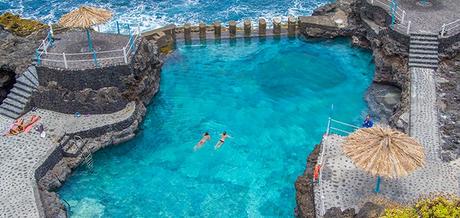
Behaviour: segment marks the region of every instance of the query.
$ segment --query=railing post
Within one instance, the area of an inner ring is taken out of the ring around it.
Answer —
[[[46,40],[44,40],[42,41],[43,45],[43,49],[45,54],[47,54],[47,51]]]
[[[117,34],[120,34],[119,22],[117,21],[116,20]]]
[[[402,25],[404,22],[405,17],[406,13],[405,10],[403,10],[401,22]]]
[[[51,36],[54,37],[54,33],[53,29],[52,24],[51,22],[48,23],[50,30]]]
[[[127,58],[128,59],[127,57],[126,48],[127,47],[123,47],[123,55],[125,64],[129,63],[128,62]]]
[[[66,58],[65,53],[62,53],[64,62],[64,65],[67,70],[68,66]]]
[[[329,117],[328,120],[326,132],[326,135],[329,135],[330,131],[331,119],[331,117]]]
[[[41,59],[40,61],[41,56],[40,58],[40,54],[38,50],[39,49],[34,50],[36,51],[36,55],[37,63],[39,66],[41,63]]]
[[[411,22],[412,21],[408,21],[407,31],[407,35],[409,35],[410,34]]]
[[[137,27],[138,35],[142,34],[141,33],[140,23],[139,22]]]
[[[444,37],[445,32],[446,24],[443,24],[442,27],[441,33],[441,37]]]

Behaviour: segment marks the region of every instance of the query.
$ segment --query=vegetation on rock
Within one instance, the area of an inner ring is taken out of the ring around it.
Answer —
[[[429,218],[433,217],[442,218],[455,218],[460,217],[460,198],[455,196],[435,196],[433,197],[420,199],[415,205],[404,207],[387,208],[384,213],[383,218],[410,218],[414,217]]]
[[[44,24],[38,21],[33,20],[29,19],[24,19],[19,16],[20,15],[15,15],[9,12],[7,12],[1,15],[0,16],[0,25],[4,27],[6,29],[19,36],[27,36],[39,30],[47,28],[47,25]]]

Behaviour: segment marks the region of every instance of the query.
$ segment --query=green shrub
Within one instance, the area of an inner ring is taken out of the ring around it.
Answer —
[[[383,214],[382,218],[414,218],[418,217],[417,212],[414,208],[395,208],[393,209],[386,209],[384,215]]]
[[[4,13],[4,14],[0,15],[0,25],[1,25],[6,29],[10,31],[19,36],[25,36],[30,35],[30,34],[39,30],[47,28],[47,25],[44,24],[38,21],[27,19],[23,19],[18,16],[8,12]]]
[[[403,207],[387,208],[384,213],[383,218],[415,218],[419,217],[424,218],[460,218],[460,198],[453,196],[436,196],[434,197],[420,199],[414,206]]]
[[[430,199],[424,199],[419,201],[415,206],[419,214],[423,218],[429,218],[433,217],[440,218],[456,218],[460,217],[460,199],[456,197],[449,197],[440,196]]]

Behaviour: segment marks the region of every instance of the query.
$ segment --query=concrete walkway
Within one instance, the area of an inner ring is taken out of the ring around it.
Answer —
[[[411,20],[411,32],[427,33],[440,33],[443,23],[449,23],[458,19],[460,19],[460,5],[458,0],[429,0],[433,4],[430,6],[422,6],[417,4],[417,0],[397,0],[401,8],[406,11],[406,19]],[[460,31],[460,27],[458,30]]]
[[[416,138],[425,146],[425,150],[429,158],[428,161],[433,161],[440,162],[440,140],[436,102],[436,88],[435,73],[433,69],[417,68],[410,68],[411,79],[410,118],[410,135]]]
[[[381,186],[381,194],[375,194],[373,191],[375,186],[376,178],[357,168],[343,152],[341,147],[344,137],[336,135],[331,135],[324,138],[322,146],[326,146],[326,150],[322,168],[322,179],[321,186],[316,185],[314,189],[315,195],[316,211],[318,216],[323,215],[324,211],[332,207],[339,207],[343,210],[349,208],[354,208],[356,210],[372,197],[381,196],[402,203],[410,202],[415,200],[420,196],[438,192],[449,193],[460,195],[460,167],[454,163],[447,163],[439,161],[435,161],[437,155],[430,152],[427,153],[427,157],[430,161],[422,168],[416,171],[408,176],[397,179],[383,179]],[[432,150],[431,144],[424,144],[425,150]]]
[[[25,217],[32,218],[40,216],[41,210],[38,205],[41,205],[34,175],[36,169],[58,145],[58,140],[66,133],[75,133],[120,122],[131,117],[135,110],[135,103],[129,103],[126,108],[118,112],[111,114],[84,116],[77,118],[72,115],[45,110],[40,109],[35,112],[30,112],[22,117],[28,119],[33,114],[38,115],[42,118],[40,122],[44,125],[48,135],[46,138],[40,138],[38,133],[34,130],[26,134],[22,134],[15,136],[0,136],[0,217]],[[0,115],[0,126],[2,130],[9,127],[14,120],[4,117]]]

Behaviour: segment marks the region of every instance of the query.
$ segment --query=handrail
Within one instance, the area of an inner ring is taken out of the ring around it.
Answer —
[[[320,203],[319,214],[318,214],[321,218],[325,213],[324,197],[323,190],[322,185],[321,187],[322,181],[322,177],[323,173],[322,172],[324,167],[325,159],[325,154],[327,150],[327,138],[331,131],[332,130],[338,131],[343,133],[350,134],[350,132],[333,126],[334,123],[349,127],[356,129],[360,128],[360,127],[334,119],[330,116],[328,119],[327,125],[326,132],[323,137],[321,143],[322,149],[319,156],[317,163],[319,165],[320,165],[318,178],[319,194],[320,199],[315,199],[315,201],[319,201]]]
[[[411,21],[407,19],[406,12],[404,9],[397,5],[396,4],[396,9],[394,12],[394,19],[395,17],[394,24],[396,26],[400,26],[401,28],[401,32],[403,29],[405,34],[409,35],[411,26]],[[392,10],[391,12],[392,8],[391,4],[393,3],[393,0],[365,0],[368,2],[372,5],[379,5],[384,7],[381,7],[385,10],[388,10],[388,12],[391,16]],[[398,29],[395,26],[394,29]]]
[[[137,43],[140,38],[141,34],[140,25],[133,31],[129,30],[129,39],[125,46],[121,49],[117,49],[105,51],[100,51],[76,53],[53,53],[47,52],[47,48],[51,45],[52,41],[48,37],[52,37],[49,35],[45,39],[40,46],[36,51],[37,64],[40,65],[42,61],[57,63],[61,63],[66,69],[69,68],[69,63],[86,62],[90,62],[94,61],[97,67],[97,60],[103,61],[108,60],[120,60],[127,64],[129,57],[134,50]],[[89,59],[88,55],[95,55]],[[112,54],[111,57],[107,57],[107,54]],[[68,58],[73,56],[73,58],[69,60]],[[45,56],[46,57],[42,57],[44,52]],[[75,57],[76,56],[83,56],[81,57]],[[41,53],[40,50],[44,50]],[[77,59],[82,58],[84,59]]]
[[[452,30],[460,27],[460,19],[458,19],[456,20],[451,22],[446,24],[446,23],[442,25],[441,36],[442,37],[443,37]]]

